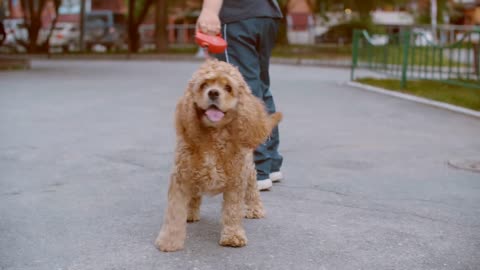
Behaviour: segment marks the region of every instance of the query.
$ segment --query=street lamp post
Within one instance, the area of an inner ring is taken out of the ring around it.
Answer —
[[[84,44],[84,39],[85,25],[84,27],[85,19],[85,4],[86,0],[81,0],[80,7],[80,35],[79,39],[80,51],[83,52],[84,52],[85,47]]]
[[[437,20],[437,0],[431,0],[431,24],[433,37],[436,38]]]

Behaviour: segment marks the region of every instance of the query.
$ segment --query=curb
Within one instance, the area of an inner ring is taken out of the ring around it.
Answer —
[[[67,54],[33,54],[28,57],[33,60],[147,60],[145,61],[151,60],[184,61],[200,62],[204,59],[194,56],[196,55],[183,54],[130,54],[132,55],[124,54],[83,54],[78,55],[72,54],[71,55]],[[324,60],[320,59],[298,58],[272,57],[271,58],[270,64],[294,65],[303,66],[316,66],[340,68],[351,68],[350,60]]]
[[[303,66],[319,66],[326,67],[347,68],[351,68],[351,63],[347,60],[323,60],[319,59],[299,58],[291,58],[275,57],[271,57],[270,62],[272,64],[294,65]]]
[[[141,60],[148,61],[152,60],[154,61],[158,60],[175,61],[190,61],[197,62],[202,60],[202,58],[195,57],[194,55],[188,55],[162,54],[130,54],[132,55],[124,54],[85,54],[81,55],[69,54],[33,54],[28,57],[33,60],[90,60],[100,60],[98,61],[112,60],[113,61],[118,60],[122,61],[127,60]]]
[[[428,99],[408,94],[400,93],[395,91],[389,90],[382,88],[351,81],[345,83],[349,86],[368,91],[390,96],[399,98],[434,107],[439,108],[466,115],[475,117],[480,119],[480,112],[478,111],[472,110],[442,102],[435,101]]]

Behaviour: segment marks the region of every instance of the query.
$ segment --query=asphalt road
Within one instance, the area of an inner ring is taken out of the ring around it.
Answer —
[[[474,118],[390,97],[351,88],[341,83],[348,79],[349,70],[276,65],[271,68],[273,89],[279,111],[284,111],[285,119],[281,126],[281,150],[285,157],[284,173],[287,179],[261,195],[269,215],[263,220],[245,220],[249,245],[241,249],[219,247],[221,197],[206,199],[202,205],[200,222],[189,225],[185,250],[174,253],[161,253],[154,248],[153,242],[160,228],[165,207],[169,172],[172,165],[174,144],[173,109],[197,63],[146,61],[34,61],[30,71],[0,72],[0,270],[123,269],[406,269],[480,269],[480,174],[451,168],[446,163],[452,159],[480,159],[480,121]]]

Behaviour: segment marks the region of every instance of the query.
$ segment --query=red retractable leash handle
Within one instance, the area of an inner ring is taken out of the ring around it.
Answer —
[[[205,34],[199,31],[197,31],[195,35],[195,39],[196,43],[201,47],[204,48],[205,52],[217,54],[222,53],[226,50],[227,46],[227,42],[222,38],[220,34],[213,36]]]

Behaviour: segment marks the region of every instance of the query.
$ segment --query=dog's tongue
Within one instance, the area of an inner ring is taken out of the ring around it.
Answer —
[[[215,108],[209,108],[205,113],[208,119],[213,122],[217,122],[221,120],[224,116],[224,113],[221,111]]]

